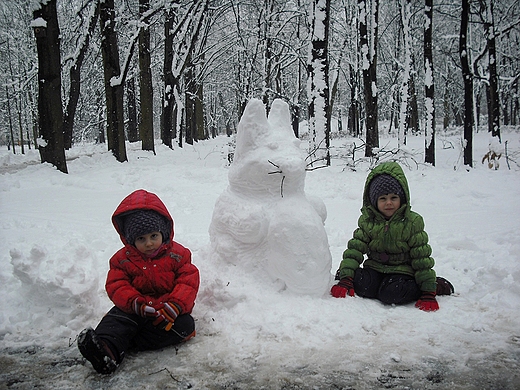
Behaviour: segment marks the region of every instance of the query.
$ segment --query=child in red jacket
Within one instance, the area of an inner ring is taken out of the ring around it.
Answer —
[[[81,332],[78,338],[78,347],[82,355],[91,362],[96,371],[103,374],[109,374],[115,371],[123,359],[126,351],[131,348],[139,350],[158,349],[186,341],[195,335],[195,325],[191,314],[199,286],[199,271],[191,262],[191,251],[173,240],[174,233],[173,220],[164,204],[155,194],[142,190],[137,190],[126,197],[117,208],[112,217],[112,222],[125,246],[112,256],[105,286],[109,297],[115,305],[103,318],[95,330],[88,328]]]

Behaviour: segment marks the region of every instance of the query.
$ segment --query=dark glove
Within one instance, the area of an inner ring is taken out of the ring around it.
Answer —
[[[157,313],[155,309],[152,307],[146,304],[146,301],[144,297],[137,297],[133,302],[133,309],[136,314],[140,316],[145,318],[149,317],[153,318],[157,317]]]
[[[439,309],[439,305],[435,298],[436,294],[435,292],[423,292],[421,296],[417,302],[416,302],[415,306],[421,310],[426,311],[435,311]]]
[[[159,327],[167,331],[171,329],[177,317],[181,311],[178,306],[173,303],[167,302],[163,304],[163,307],[158,310],[156,314],[156,319],[153,324],[154,325]]]
[[[347,294],[352,297],[355,296],[355,292],[353,282],[353,278],[351,277],[347,277],[342,279],[341,279],[339,283],[331,288],[331,295],[336,298],[343,298],[347,296]]]

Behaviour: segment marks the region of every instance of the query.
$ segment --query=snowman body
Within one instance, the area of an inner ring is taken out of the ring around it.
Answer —
[[[235,155],[229,171],[229,187],[217,198],[209,231],[212,251],[219,258],[253,272],[264,270],[273,283],[296,293],[321,295],[328,291],[331,280],[331,256],[324,224],[326,217],[326,207],[319,198],[307,196],[304,191],[306,170],[305,155],[292,131],[288,104],[280,100],[274,100],[267,119],[263,102],[253,98],[247,105],[238,127]]]

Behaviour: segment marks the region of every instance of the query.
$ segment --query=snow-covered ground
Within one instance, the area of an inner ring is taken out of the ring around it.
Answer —
[[[492,170],[480,161],[488,150],[489,134],[481,132],[474,135],[474,169],[466,169],[462,164],[459,135],[438,134],[435,167],[422,165],[423,137],[409,136],[404,167],[409,182],[413,209],[423,215],[436,263],[435,270],[454,284],[457,294],[438,298],[440,311],[426,313],[410,305],[396,308],[358,297],[334,300],[330,295],[316,296],[282,290],[262,274],[226,261],[212,251],[208,232],[216,200],[228,188],[227,137],[222,137],[171,150],[157,143],[156,154],[140,151],[140,144],[128,144],[128,162],[120,164],[100,145],[77,145],[67,153],[69,174],[62,174],[48,164],[39,164],[39,154],[33,150],[14,155],[3,147],[0,154],[0,389],[192,388],[197,389],[338,389],[410,388],[417,389],[520,389],[520,166],[511,160],[509,170],[503,155],[498,170]],[[103,289],[110,256],[122,245],[109,219],[123,197],[139,187],[155,193],[165,202],[175,221],[175,239],[193,251],[193,261],[201,271],[201,287],[193,314],[197,325],[197,336],[181,347],[129,355],[113,376],[99,376],[78,352],[74,339],[84,327],[95,326],[111,304]],[[329,213],[325,222],[334,273],[358,219],[362,192],[369,165],[366,161],[351,169],[346,158],[333,158],[332,167],[306,172],[305,192],[323,199]],[[510,155],[520,162],[520,135],[517,130],[502,130]],[[334,139],[334,155],[343,155],[352,139]],[[389,150],[397,145],[395,137],[381,136],[380,144]]]

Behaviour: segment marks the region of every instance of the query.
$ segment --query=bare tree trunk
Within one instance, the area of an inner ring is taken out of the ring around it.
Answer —
[[[273,59],[273,37],[271,37],[271,32],[272,18],[275,1],[264,0],[263,10],[265,15],[265,21],[263,24],[263,33],[262,39],[264,43],[264,54],[263,97],[263,102],[268,114],[270,107],[270,96],[272,93],[272,77],[273,71],[272,67]]]
[[[425,9],[424,46],[424,66],[425,78],[424,82],[425,86],[425,162],[435,166],[435,121],[434,88],[434,75],[433,58],[432,43],[433,21],[433,0],[425,0]]]
[[[309,122],[309,130],[311,138],[310,148],[314,161],[324,160],[326,165],[330,166],[330,137],[331,117],[329,95],[329,73],[328,44],[330,13],[330,0],[313,0],[311,6],[312,18],[310,50],[308,65],[309,85],[308,94],[309,104],[308,108]]]
[[[21,114],[22,110],[21,104],[21,100],[22,99],[18,98],[14,100],[17,108],[18,120],[19,126],[20,140],[21,154],[25,154],[24,143],[25,143],[24,138],[23,131],[22,118]]]
[[[359,137],[360,133],[360,104],[358,100],[359,88],[357,73],[351,64],[349,64],[349,70],[351,90],[350,103],[348,113],[348,121],[347,126],[350,134],[355,137]]]
[[[358,4],[360,13],[359,25],[360,45],[364,91],[365,109],[366,139],[365,156],[370,157],[374,156],[374,149],[379,148],[378,121],[378,102],[377,79],[376,71],[377,65],[377,46],[378,24],[378,16],[379,0],[358,0]]]
[[[195,66],[191,63],[187,67],[184,75],[185,81],[185,115],[186,121],[185,142],[190,145],[193,145],[194,139],[196,132],[195,102],[196,96]],[[191,62],[191,53],[190,56],[190,61]]]
[[[103,123],[103,113],[104,115],[103,109],[98,109],[98,134],[96,138],[96,143],[100,143],[102,144],[106,143],[105,130]],[[103,101],[101,91],[97,91],[99,92],[96,95],[96,104],[101,108],[103,103]],[[105,108],[106,110],[106,106],[105,104]]]
[[[63,135],[63,112],[61,98],[61,67],[60,44],[60,33],[57,16],[56,0],[50,0],[40,2],[40,8],[33,12],[33,25],[37,43],[38,61],[38,83],[39,87],[38,104],[40,137],[39,142],[39,149],[42,162],[49,162],[62,172],[67,173]]]
[[[80,94],[80,75],[81,69],[89,44],[90,40],[95,28],[99,14],[99,4],[96,0],[92,6],[93,8],[88,21],[88,27],[85,32],[83,39],[81,39],[78,54],[75,58],[75,63],[73,63],[70,69],[69,74],[70,83],[69,98],[66,106],[63,125],[64,141],[65,148],[68,150],[72,147],[73,129],[74,119]]]
[[[151,69],[150,42],[150,28],[146,14],[150,8],[150,4],[149,0],[139,0],[139,10],[141,27],[139,33],[139,63],[140,85],[140,97],[141,119],[139,126],[139,131],[142,144],[142,150],[151,151],[155,153],[154,146],[153,107],[153,91]]]
[[[161,124],[161,137],[162,143],[170,148],[174,147],[172,146],[173,135],[172,128],[174,125],[174,107],[176,103],[174,94],[176,86],[174,82],[175,81],[173,73],[173,58],[174,54],[173,43],[174,37],[172,33],[174,25],[176,13],[172,9],[168,9],[165,14],[164,31],[165,36],[164,49],[163,75],[164,79],[164,93],[162,101]]]
[[[464,144],[463,146],[464,150],[463,154],[464,164],[473,168],[472,149],[473,127],[474,122],[473,107],[473,77],[469,63],[469,56],[467,42],[468,27],[470,8],[469,0],[462,0],[461,25],[459,40],[459,54],[461,62],[462,71],[464,86]]]
[[[195,111],[196,135],[196,140],[203,140],[209,138],[205,132],[204,119],[204,103],[203,95],[204,91],[203,87],[204,85],[198,78],[196,84]]]
[[[101,41],[101,48],[103,60],[106,102],[107,128],[108,148],[119,162],[127,161],[124,131],[123,98],[123,92],[122,79],[117,80],[121,75],[117,37],[115,29],[115,19],[114,0],[104,0],[100,5],[100,24],[102,40]]]
[[[414,73],[415,66],[415,59],[412,53],[411,68],[409,84],[409,110],[407,118],[407,125],[406,129],[411,129],[412,133],[415,134],[420,131],[419,114],[416,85],[415,82],[415,71]]]
[[[408,122],[408,117],[410,112],[409,105],[409,99],[410,93],[409,88],[410,84],[411,64],[411,33],[410,35],[411,0],[400,0],[401,27],[403,31],[404,51],[404,61],[403,76],[402,76],[400,93],[401,99],[401,105],[399,113],[398,145],[399,148],[406,143],[406,137]]]
[[[489,92],[488,109],[489,131],[493,137],[497,137],[499,141],[501,140],[500,127],[500,107],[498,89],[498,85],[496,48],[495,31],[493,9],[493,0],[490,0],[487,6],[487,13],[484,25],[487,44],[487,48],[489,59]]]
[[[14,133],[11,115],[10,101],[11,101],[9,93],[8,86],[7,85],[5,86],[6,90],[6,96],[8,112],[8,116],[10,133],[10,140],[8,143],[8,147],[9,149],[11,144],[13,149],[13,154],[16,154],[16,151],[14,137]]]
[[[135,78],[133,77],[126,81],[127,106],[128,120],[127,130],[127,134],[129,142],[136,142],[140,139],[138,130],[137,117],[136,91],[135,86]]]

